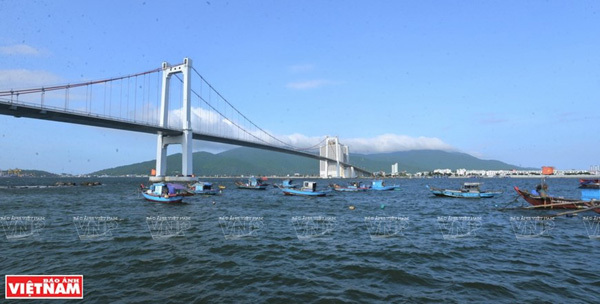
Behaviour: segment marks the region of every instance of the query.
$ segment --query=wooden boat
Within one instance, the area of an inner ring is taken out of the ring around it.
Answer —
[[[178,203],[182,202],[183,198],[190,195],[184,186],[178,184],[166,183],[153,183],[150,187],[146,188],[141,184],[141,192],[144,198],[149,201],[165,203]]]
[[[242,182],[238,181],[234,184],[240,189],[261,190],[266,190],[269,185],[268,183],[263,183],[262,179],[258,179],[254,177],[250,177],[247,183]]]
[[[300,189],[286,188],[280,188],[282,191],[284,195],[308,196],[326,196],[330,191],[331,190],[321,191],[317,191],[316,186],[317,186],[316,182],[309,181],[305,181],[304,180],[303,185]]]
[[[387,186],[383,180],[373,180],[371,186],[367,187],[370,189],[368,190],[381,191],[389,191],[399,189],[400,186],[399,185],[395,185]]]
[[[514,189],[521,197],[535,208],[548,209],[583,209],[591,206],[589,201],[584,201],[579,199],[563,198],[562,197],[544,196],[534,194],[525,190],[522,190],[515,186]]]
[[[194,193],[196,194],[209,195],[216,195],[222,192],[220,191],[222,190],[213,189],[213,184],[209,182],[201,182],[199,181],[190,186],[190,190]]]
[[[343,192],[363,192],[369,190],[369,187],[368,187],[361,182],[354,182],[349,185],[344,187],[337,184],[333,184],[333,190]]]
[[[460,198],[490,198],[502,193],[502,191],[480,191],[480,183],[464,183],[459,190],[447,189],[443,189],[426,186],[435,196],[447,197]]]

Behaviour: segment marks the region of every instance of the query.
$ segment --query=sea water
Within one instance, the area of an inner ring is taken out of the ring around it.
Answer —
[[[573,217],[547,217],[556,211],[499,209],[524,204],[512,188],[534,189],[539,179],[392,179],[385,183],[401,185],[399,191],[349,193],[335,192],[326,197],[287,197],[274,187],[264,191],[235,189],[235,179],[204,179],[226,187],[222,195],[186,197],[183,204],[164,204],[145,201],[139,193],[140,184],[149,182],[139,178],[2,178],[0,182],[0,268],[4,274],[43,274],[84,275],[84,301],[101,303],[116,302],[139,303],[156,302],[219,303],[294,302],[423,303],[506,302],[600,302],[600,268],[596,260],[600,253],[600,216],[588,211]],[[490,199],[458,199],[434,197],[425,186],[457,189],[465,181],[483,182],[482,189],[503,190],[503,194]],[[557,196],[578,197],[578,179],[548,179],[549,192]],[[100,181],[102,186],[38,187],[64,181],[80,183],[87,180]],[[317,180],[320,186],[335,183],[343,184],[345,180]]]

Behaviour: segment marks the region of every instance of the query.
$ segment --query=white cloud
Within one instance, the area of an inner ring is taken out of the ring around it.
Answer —
[[[318,79],[316,80],[311,80],[295,82],[291,82],[287,84],[286,83],[286,87],[290,89],[301,90],[313,89],[329,85],[333,85],[338,83],[336,82],[322,79]]]
[[[203,151],[215,154],[236,148],[238,148],[238,146],[213,142],[205,141],[194,141],[194,151]]]
[[[61,77],[52,73],[45,71],[40,71],[21,69],[11,69],[7,70],[0,70],[0,90],[15,89],[19,89],[52,85],[64,82]]]
[[[272,138],[255,128],[248,128],[247,123],[228,120],[221,117],[213,111],[195,107],[192,110],[192,129],[196,132],[250,141],[259,142],[258,138],[267,143],[278,146],[282,146],[281,142],[286,143],[295,148],[315,151],[324,139],[326,135],[315,137],[311,137],[297,133],[287,135],[275,134],[269,131],[277,140]],[[439,139],[434,137],[413,137],[404,135],[390,134],[383,134],[369,138],[340,138],[340,142],[345,145],[349,146],[351,153],[362,153],[366,154],[416,150],[434,150],[455,151],[459,150]],[[181,110],[177,109],[170,112],[169,126],[177,128],[181,128]],[[217,146],[213,147],[211,143],[210,147],[215,151],[226,150],[233,146]],[[236,125],[240,125],[244,128],[248,129],[246,132],[239,130]]]
[[[40,51],[35,48],[25,44],[15,44],[17,45],[4,46],[0,46],[0,54],[11,55],[40,55],[41,53]]]
[[[437,138],[427,137],[412,137],[404,135],[388,134],[384,134],[371,138],[354,138],[344,139],[340,138],[340,142],[345,145],[349,146],[351,152],[358,153],[383,153],[414,150],[438,150],[453,151],[457,150],[450,145]]]

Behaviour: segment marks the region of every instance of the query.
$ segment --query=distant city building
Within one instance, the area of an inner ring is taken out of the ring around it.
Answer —
[[[450,175],[452,174],[452,170],[450,169],[436,169],[432,172],[435,174],[444,175]]]
[[[399,175],[399,167],[398,163],[394,163],[391,167],[391,174],[392,176],[396,176]]]
[[[560,177],[564,177],[586,175],[591,175],[596,176],[600,175],[600,172],[581,170],[557,170],[552,167],[552,174],[548,174],[548,171],[540,170],[469,170],[462,168],[464,169],[457,169],[453,171],[450,169],[436,169],[430,172],[419,172],[412,175],[415,177],[438,176],[442,175],[446,176],[463,177],[484,177],[488,178],[493,177],[518,177],[550,175]]]

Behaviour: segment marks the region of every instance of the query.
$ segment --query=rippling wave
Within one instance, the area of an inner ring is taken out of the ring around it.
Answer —
[[[322,198],[285,197],[275,188],[264,191],[237,190],[230,179],[210,181],[228,186],[222,196],[186,198],[187,204],[169,205],[146,202],[136,192],[142,179],[105,178],[101,187],[46,187],[14,188],[15,185],[53,185],[55,179],[0,179],[2,229],[0,267],[5,274],[84,274],[84,299],[88,302],[194,302],[227,303],[266,302],[449,303],[480,302],[599,302],[600,268],[595,261],[600,249],[600,240],[591,238],[585,217],[595,217],[594,212],[571,218],[557,218],[545,226],[533,217],[552,213],[547,211],[497,210],[516,198],[511,187],[533,188],[537,181],[529,179],[484,179],[484,188],[505,190],[500,197],[478,200],[445,199],[431,196],[424,185],[458,188],[463,179],[417,179],[392,181],[401,185],[401,191],[366,193],[338,193]],[[553,179],[548,182],[557,195],[577,197],[577,179]],[[10,218],[23,219],[20,230],[10,228],[18,222]],[[323,186],[331,181],[319,181]]]

